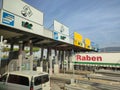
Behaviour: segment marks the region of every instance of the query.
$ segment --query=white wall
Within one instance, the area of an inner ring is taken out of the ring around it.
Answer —
[[[47,29],[44,29],[44,36],[52,39],[53,37],[53,32]]]

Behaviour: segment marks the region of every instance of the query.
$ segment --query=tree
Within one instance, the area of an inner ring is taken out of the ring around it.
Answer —
[[[33,47],[33,52],[38,52],[39,50],[39,48],[37,47]]]
[[[3,48],[3,52],[7,52],[11,50],[9,49],[11,48],[5,47]]]

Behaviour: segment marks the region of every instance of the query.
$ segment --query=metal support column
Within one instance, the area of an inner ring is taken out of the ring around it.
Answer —
[[[1,73],[1,67],[2,69],[1,65],[2,61],[1,62],[2,58],[1,60],[2,56],[2,48],[3,44],[2,46],[3,42],[3,36],[1,36],[0,39],[0,75]]]
[[[41,50],[41,54],[40,63],[40,67],[43,67],[43,60],[44,48],[42,46]]]
[[[55,64],[58,64],[58,56],[57,49],[55,49]]]
[[[67,50],[66,53],[66,57],[65,55],[66,60],[65,58],[66,62],[66,69],[68,72],[68,59],[69,55],[67,54],[69,54]]]
[[[13,51],[14,47],[14,43],[11,43],[10,47],[10,51]]]
[[[73,70],[74,66],[72,60],[72,55],[74,55],[74,51],[72,51],[74,50],[70,51],[70,70]]]
[[[70,55],[70,62],[69,66],[70,64],[69,69],[72,70],[73,66],[71,61],[72,59],[72,55]]]
[[[58,54],[58,61],[59,69],[61,69],[61,51],[59,49]]]
[[[55,60],[54,69],[54,73],[57,74],[59,73],[59,67],[58,60],[58,56],[57,49],[55,49]]]
[[[32,72],[33,68],[33,47],[32,40],[29,41],[30,53],[30,69]]]
[[[41,51],[41,57],[38,63],[37,71],[43,72],[43,60],[44,48],[42,46]]]
[[[63,51],[63,67],[64,73],[65,75],[66,67],[66,51]]]
[[[62,66],[62,70],[64,70],[64,65],[65,55],[63,54],[65,54],[63,50],[62,52],[61,58]]]
[[[23,41],[19,41],[19,50],[18,63],[18,70],[21,71],[22,69],[22,51],[23,45]]]
[[[49,74],[52,75],[52,57],[51,52],[51,48],[48,48],[48,53],[49,57],[48,55],[49,61],[49,66],[50,64],[49,70]]]

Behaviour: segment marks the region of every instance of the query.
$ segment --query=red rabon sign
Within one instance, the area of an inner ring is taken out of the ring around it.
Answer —
[[[102,57],[100,56],[95,56],[83,55],[85,56],[81,55],[77,55],[75,56],[77,61],[102,61]]]

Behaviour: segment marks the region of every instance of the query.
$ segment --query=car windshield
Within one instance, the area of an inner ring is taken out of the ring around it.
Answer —
[[[49,76],[47,75],[44,75],[36,77],[34,79],[34,85],[37,85],[35,86],[48,82],[49,80]]]
[[[29,81],[28,77],[21,76],[17,75],[14,75],[10,74],[8,79],[8,83],[18,84],[21,85],[29,86]]]

